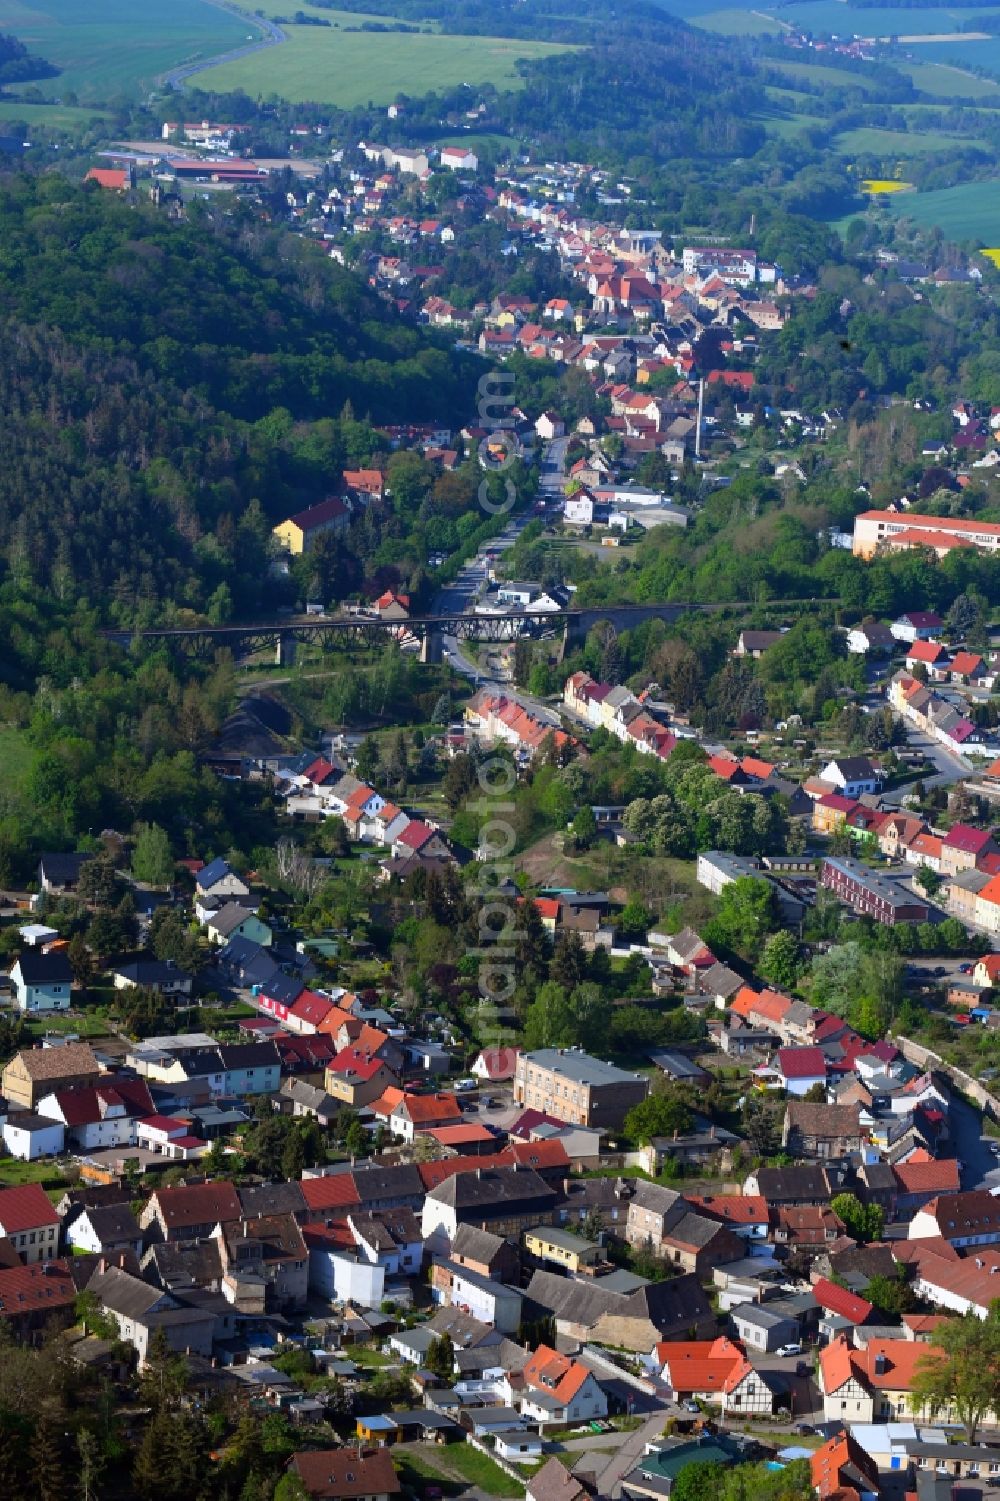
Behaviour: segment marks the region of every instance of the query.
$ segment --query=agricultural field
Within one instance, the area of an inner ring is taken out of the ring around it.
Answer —
[[[476,36],[348,31],[338,28],[289,26],[285,43],[198,73],[198,85],[210,90],[227,91],[242,88],[252,95],[276,93],[293,102],[320,102],[346,107],[390,102],[399,92],[426,92],[467,82],[473,85],[488,81],[500,88],[517,88],[520,81],[516,68],[517,61],[550,56],[569,49],[557,44]]]
[[[46,126],[56,130],[72,130],[87,126],[93,120],[106,118],[106,112],[96,108],[66,106],[58,104],[27,104],[4,98],[0,94],[0,122],[13,121],[22,122],[35,127]]]
[[[733,7],[715,10],[705,14],[691,17],[691,23],[703,29],[723,35],[744,36],[777,35],[787,30],[787,26],[776,18],[759,11]]]
[[[861,127],[840,133],[835,139],[835,150],[850,157],[867,156],[902,158],[965,147],[986,147],[986,143],[980,139],[961,137],[934,130],[897,131],[875,127]]]
[[[916,88],[927,94],[943,100],[960,99],[973,99],[984,104],[1000,103],[1000,85],[990,80],[977,77],[955,66],[944,63],[901,63],[895,64],[899,71],[909,75]]]
[[[958,241],[973,239],[987,246],[1000,246],[1000,178],[986,181],[972,182],[948,189],[902,195],[891,203],[891,211],[899,217],[909,219],[921,227],[939,226],[946,238]]]
[[[200,58],[211,58],[246,43],[249,32],[257,30],[248,22],[204,0],[172,0],[169,6],[137,6],[133,0],[0,0],[0,31],[15,33],[28,49],[63,69],[58,77],[39,80],[37,86],[45,96],[59,100],[72,90],[84,102],[104,103],[118,95],[135,96],[154,88],[159,77],[171,68]]]
[[[985,40],[936,42],[919,44],[916,50],[920,59],[930,63],[945,64],[960,68],[981,69],[993,75],[1000,76],[1000,36],[992,36]]]
[[[853,89],[866,93],[878,93],[881,87],[876,80],[861,73],[819,64],[768,60],[768,66],[793,80],[823,88]]]

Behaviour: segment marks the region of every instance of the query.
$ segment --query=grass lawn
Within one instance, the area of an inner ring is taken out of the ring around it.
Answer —
[[[26,1028],[32,1036],[41,1038],[45,1033],[65,1034],[70,1033],[78,1034],[83,1038],[92,1038],[110,1035],[112,1031],[105,1014],[99,1009],[81,1011],[76,1015],[55,1014],[29,1019],[26,1023]]]
[[[73,107],[56,104],[25,104],[0,96],[0,121],[18,121],[35,127],[45,126],[58,130],[71,130],[89,125],[91,121],[107,118],[107,112],[97,108]]]
[[[394,1447],[393,1454],[405,1482],[408,1470],[417,1477],[438,1482],[446,1489],[472,1484],[488,1495],[504,1498],[521,1498],[524,1494],[524,1487],[509,1476],[491,1459],[467,1443],[457,1442],[442,1447],[418,1444]]]
[[[303,26],[289,26],[286,43],[210,69],[198,75],[199,86],[208,90],[230,91],[241,87],[253,96],[274,92],[295,103],[310,101],[346,107],[390,102],[400,92],[412,91],[415,78],[423,91],[490,81],[500,89],[519,87],[518,60],[548,57],[569,49],[557,44],[478,36],[364,32]]]
[[[961,69],[941,63],[893,63],[899,71],[909,75],[917,89],[934,97],[947,100],[959,98],[1000,104],[1000,85],[993,81],[975,76]]]
[[[717,900],[696,881],[694,862],[662,856],[645,856],[632,849],[620,849],[606,841],[601,841],[591,850],[581,855],[568,855],[558,848],[558,836],[550,834],[543,837],[514,859],[517,868],[525,871],[538,886],[574,887],[580,890],[607,890],[615,900],[626,900],[629,894],[635,894],[656,912],[677,906],[683,911],[683,923],[695,926],[714,915]]]
[[[1000,177],[984,181],[962,184],[956,187],[921,193],[909,193],[889,201],[891,212],[898,217],[908,219],[922,227],[938,226],[947,238],[957,241],[976,240],[988,247],[1000,246]]]
[[[25,732],[12,727],[0,726],[0,790],[15,791],[23,784],[34,762],[34,751],[27,739]]]
[[[911,132],[898,131],[873,127],[859,127],[839,134],[834,141],[835,149],[841,154],[853,157],[872,155],[882,158],[889,157],[893,158],[908,157],[962,147],[985,147],[986,143],[981,139],[966,138],[922,128]]]
[[[394,1363],[392,1358],[374,1347],[362,1346],[352,1346],[344,1351],[345,1357],[360,1367],[375,1369],[384,1368]]]
[[[62,1180],[62,1173],[53,1163],[44,1161],[26,1162],[13,1158],[2,1158],[0,1162],[0,1186],[9,1187],[37,1183],[55,1188]],[[57,1191],[62,1195],[63,1187]]]
[[[0,0],[0,31],[14,33],[30,50],[61,68],[60,76],[36,81],[39,88],[47,97],[58,99],[73,89],[81,100],[105,103],[120,93],[135,96],[156,86],[157,78],[172,67],[221,54],[244,43],[250,33],[259,30],[248,21],[204,0],[171,0],[170,5],[138,6],[131,0]]]

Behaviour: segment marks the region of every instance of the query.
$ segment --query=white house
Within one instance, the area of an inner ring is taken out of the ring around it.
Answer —
[[[522,1372],[522,1385],[519,1399],[521,1418],[541,1424],[562,1424],[606,1417],[608,1412],[607,1397],[592,1370],[580,1362],[543,1345],[535,1351]]]
[[[550,411],[544,411],[535,421],[535,433],[544,441],[551,441],[565,434],[565,425],[562,419],[556,414]]]
[[[333,1240],[325,1237],[324,1227],[307,1225],[304,1229],[304,1237],[309,1248],[309,1270],[308,1283],[310,1292],[329,1300],[352,1304],[365,1308],[379,1308],[384,1297],[386,1272],[382,1265],[369,1262],[349,1252]]]
[[[478,168],[478,158],[476,154],[467,148],[459,146],[448,146],[442,148],[440,154],[440,167],[455,171],[470,171],[475,172]]]
[[[36,1114],[26,1112],[16,1114],[5,1119],[0,1129],[4,1145],[11,1156],[26,1161],[33,1161],[43,1157],[59,1155],[64,1150],[65,1130],[61,1123]]]
[[[586,491],[582,491],[577,494],[568,498],[564,504],[563,515],[566,523],[576,525],[589,525],[593,523],[594,513],[594,500]]]
[[[74,1151],[81,1153],[134,1145],[136,1141],[135,1113],[110,1082],[108,1085],[61,1090],[42,1096],[36,1107],[39,1115],[59,1124]]]
[[[820,774],[822,779],[847,797],[858,798],[864,794],[876,792],[881,784],[881,775],[866,756],[836,757],[825,766]]]

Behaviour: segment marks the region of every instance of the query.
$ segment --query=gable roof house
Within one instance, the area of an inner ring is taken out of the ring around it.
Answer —
[[[58,1047],[21,1049],[4,1068],[2,1076],[2,1093],[11,1104],[32,1111],[45,1095],[74,1086],[96,1084],[101,1076],[101,1069],[89,1043],[64,1043]]]
[[[356,1445],[339,1449],[302,1451],[293,1455],[288,1468],[299,1480],[312,1501],[392,1501],[401,1494],[402,1486],[394,1467],[389,1448],[381,1447],[368,1454],[362,1454]]]
[[[519,1406],[522,1417],[543,1427],[547,1423],[562,1424],[606,1417],[608,1412],[608,1399],[592,1370],[581,1362],[542,1345],[535,1350],[519,1375]],[[509,1378],[514,1387],[516,1378]]]
[[[435,1253],[445,1249],[454,1240],[459,1224],[469,1224],[501,1234],[518,1235],[535,1225],[553,1223],[557,1193],[535,1170],[514,1165],[510,1167],[486,1168],[479,1167],[454,1173],[427,1193],[422,1210],[422,1231],[424,1240]]]
[[[774,1393],[763,1377],[751,1365],[742,1346],[726,1335],[713,1340],[661,1342],[654,1348],[652,1359],[660,1379],[668,1389],[668,1400],[678,1402],[694,1400],[721,1408],[723,1414],[772,1414],[774,1410]]]
[[[54,1260],[58,1252],[60,1220],[56,1210],[39,1184],[33,1183],[0,1190],[0,1234],[6,1237],[24,1265]]]
[[[139,1216],[140,1227],[153,1239],[175,1242],[195,1241],[209,1236],[217,1224],[242,1219],[243,1211],[236,1189],[230,1182],[213,1180],[206,1183],[158,1188],[153,1192]]]
[[[867,1134],[860,1122],[860,1111],[856,1104],[842,1105],[791,1100],[786,1107],[782,1135],[782,1145],[792,1157],[824,1160],[844,1157],[863,1146]]]
[[[70,1007],[73,976],[69,961],[63,951],[43,952],[29,947],[21,953],[10,972],[16,1006],[22,1011],[31,1014],[66,1010]]]
[[[116,1266],[110,1266],[103,1258],[87,1285],[87,1291],[94,1293],[101,1307],[117,1324],[120,1338],[133,1346],[138,1353],[140,1370],[145,1363],[154,1334],[162,1330],[169,1348],[176,1352],[211,1357],[217,1316],[209,1309],[186,1304],[181,1297],[153,1286]]]

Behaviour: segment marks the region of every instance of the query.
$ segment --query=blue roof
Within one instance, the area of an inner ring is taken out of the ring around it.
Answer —
[[[196,878],[198,886],[203,890],[207,890],[231,873],[231,867],[225,859],[219,857],[208,864],[199,872]]]

